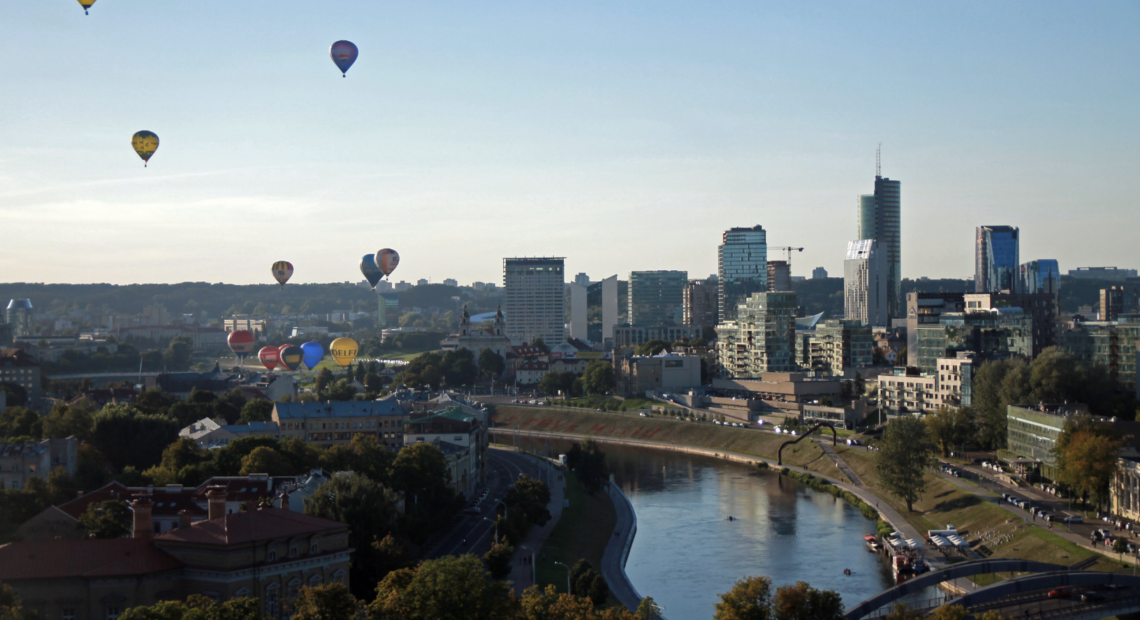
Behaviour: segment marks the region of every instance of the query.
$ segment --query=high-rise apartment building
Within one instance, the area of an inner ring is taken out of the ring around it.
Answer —
[[[901,182],[882,177],[877,171],[873,195],[863,195],[859,197],[859,206],[858,239],[875,239],[879,245],[879,251],[885,254],[888,285],[888,315],[893,318],[903,316],[903,299],[901,289]]]
[[[33,307],[30,299],[11,299],[6,309],[5,317],[7,324],[10,326],[12,338],[16,338],[33,335]]]
[[[717,347],[718,365],[722,376],[728,378],[745,378],[756,377],[765,372],[793,372],[799,369],[795,359],[796,341],[795,319],[796,305],[796,294],[792,292],[767,292],[753,294],[737,307],[736,319],[717,325],[718,341]]]
[[[683,324],[693,326],[701,326],[705,325],[714,326],[718,324],[718,293],[717,278],[705,280],[690,280],[685,287],[683,302]]]
[[[844,305],[846,319],[853,320],[872,327],[889,327],[888,302],[889,279],[885,253],[880,251],[878,242],[873,239],[863,239],[849,242],[844,264]]]
[[[601,341],[614,340],[614,329],[618,321],[618,308],[619,288],[616,274],[604,279],[600,283],[602,302],[602,326]]]
[[[541,337],[548,346],[554,346],[565,341],[565,291],[564,257],[538,257],[534,258],[504,258],[504,273],[506,329],[507,335],[514,343],[528,343]]]
[[[1004,226],[981,226],[976,229],[975,274],[975,292],[982,293],[1007,291],[1013,293],[1020,293],[1019,231],[1018,227]]]
[[[768,261],[767,266],[768,292],[791,291],[791,278],[790,265],[788,261]]]
[[[582,272],[575,276],[574,283],[584,287],[589,287],[591,283],[589,276],[586,273]]]
[[[812,279],[824,279],[828,277],[828,271],[823,267],[818,267],[812,270]]]
[[[587,287],[575,282],[567,285],[567,294],[570,311],[569,337],[581,340],[588,340],[588,314]]]
[[[750,228],[733,228],[723,233],[722,243],[718,248],[718,312],[721,322],[735,319],[738,305],[743,303],[752,293],[767,292],[767,256],[766,233],[761,225]]]
[[[681,325],[683,321],[683,301],[685,288],[688,283],[687,271],[635,271],[630,273],[628,288],[628,323],[633,326]]]
[[[1123,313],[1124,301],[1124,288],[1119,286],[1115,286],[1108,288],[1100,289],[1099,312],[1099,321],[1116,321],[1119,316]]]
[[[843,374],[845,369],[869,367],[873,365],[874,342],[871,327],[856,320],[846,320],[830,319],[818,325],[810,338],[810,352],[809,357],[812,370],[837,375]]]

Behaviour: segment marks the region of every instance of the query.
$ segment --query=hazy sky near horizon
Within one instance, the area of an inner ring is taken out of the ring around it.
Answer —
[[[568,280],[583,270],[595,279],[636,270],[681,269],[698,278],[715,272],[720,233],[728,227],[764,225],[770,245],[804,246],[793,258],[793,274],[808,276],[817,265],[840,277],[846,244],[856,233],[856,196],[873,191],[875,146],[883,143],[883,175],[902,181],[903,277],[966,277],[973,273],[973,228],[987,224],[1017,225],[1022,230],[1021,259],[1057,258],[1063,271],[1090,264],[1140,268],[1140,224],[1140,2],[988,2],[412,2],[261,0],[186,2],[97,0],[88,17],[75,0],[16,0],[5,3],[0,21],[0,282],[271,282],[271,262],[293,261],[296,282],[358,281],[360,256],[392,246],[403,258],[393,280],[501,281],[503,256],[566,256]],[[327,51],[338,38],[356,42],[360,58],[342,80]],[[130,136],[145,128],[162,139],[148,169],[132,150]]]

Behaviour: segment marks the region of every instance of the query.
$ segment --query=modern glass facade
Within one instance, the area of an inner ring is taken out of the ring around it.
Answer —
[[[718,295],[719,317],[721,321],[735,320],[738,306],[753,294],[767,291],[767,257],[766,234],[761,225],[750,228],[733,228],[723,233],[722,243],[718,248],[718,279],[719,291]]]
[[[1008,291],[1014,293],[1020,292],[1021,274],[1019,259],[1019,228],[1010,226],[984,226],[976,228],[976,256],[975,293]]]
[[[686,271],[635,271],[630,273],[628,288],[628,319],[631,326],[679,325],[683,323],[684,294],[688,280]]]
[[[1031,294],[1040,293],[1051,294],[1055,297],[1059,297],[1060,277],[1058,261],[1054,259],[1041,259],[1022,264],[1020,268],[1020,292]]]
[[[754,293],[738,307],[736,320],[718,325],[718,362],[723,376],[730,378],[745,378],[756,377],[765,372],[793,372],[799,369],[795,359],[796,345],[795,315],[796,297],[794,292]]]
[[[506,330],[507,336],[515,343],[528,343],[541,337],[548,346],[554,346],[565,341],[565,294],[564,257],[540,257],[536,258],[504,258],[504,271]]]
[[[1063,345],[1066,351],[1070,352],[1083,361],[1105,366],[1120,388],[1132,392],[1136,391],[1138,355],[1140,342],[1140,314],[1122,314],[1114,321],[1094,321],[1076,322],[1072,329],[1063,331]]]
[[[955,357],[960,352],[972,351],[981,359],[1000,359],[1010,357],[1030,358],[1034,355],[1033,319],[1018,308],[997,308],[990,311],[942,314],[937,325],[921,326],[916,330],[917,356],[911,365],[915,365],[923,372],[936,372],[939,358]]]
[[[850,368],[862,368],[872,366],[874,344],[871,327],[864,324],[857,320],[839,320],[833,319],[825,321],[816,327],[815,332],[810,341],[810,363],[812,370],[837,374],[843,374],[844,370]]]
[[[885,327],[889,325],[888,308],[888,293],[889,283],[884,254],[878,250],[878,243],[873,239],[863,239],[849,242],[844,265],[844,306],[846,319],[854,320],[873,327]]]
[[[873,239],[878,242],[880,251],[885,254],[886,274],[888,284],[887,297],[888,312],[890,317],[903,317],[903,299],[901,289],[901,182],[879,176],[875,177],[875,194],[859,196],[859,220],[857,229],[858,239]]]

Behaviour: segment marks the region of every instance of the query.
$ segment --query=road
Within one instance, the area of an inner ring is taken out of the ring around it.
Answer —
[[[506,450],[491,448],[488,452],[487,498],[475,506],[478,510],[477,514],[461,513],[449,531],[432,546],[424,557],[428,559],[451,555],[473,554],[482,557],[490,548],[494,538],[494,522],[499,513],[497,508],[506,494],[509,485],[523,473],[546,482],[550,476],[549,470],[538,465],[532,460],[522,455]]]

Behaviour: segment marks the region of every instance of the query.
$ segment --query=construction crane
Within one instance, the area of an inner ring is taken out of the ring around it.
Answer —
[[[803,252],[804,248],[802,247],[778,246],[771,249],[778,251],[786,251],[787,255],[787,261],[790,267],[791,259],[791,255],[793,251]]]

